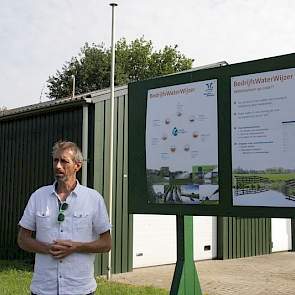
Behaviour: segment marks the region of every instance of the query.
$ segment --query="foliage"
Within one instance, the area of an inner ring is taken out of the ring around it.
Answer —
[[[162,49],[158,51],[154,51],[152,41],[147,41],[142,37],[129,43],[124,38],[119,40],[116,44],[116,52],[115,57],[116,61],[115,70],[115,85],[118,86],[127,84],[131,82],[169,74],[190,69],[194,60],[186,57],[178,51],[177,46],[166,46]],[[78,57],[72,57],[72,59],[64,64],[61,71],[57,71],[55,75],[49,77],[48,81],[48,87],[49,91],[48,95],[50,99],[68,97],[72,94],[73,80],[72,76],[75,75],[75,93],[76,95],[106,88],[110,86],[110,75],[111,49],[104,46],[104,44],[98,45],[86,43],[81,49]]]
[[[0,106],[0,115],[5,113],[7,111],[7,107],[5,106]]]
[[[19,295],[30,294],[29,288],[30,282],[32,278],[32,266],[19,261],[0,261],[0,294],[7,295],[12,295],[10,294]],[[125,284],[107,281],[99,277],[97,281],[98,287],[95,295],[103,295],[107,294],[116,295],[167,295],[169,291],[150,287],[133,286]]]

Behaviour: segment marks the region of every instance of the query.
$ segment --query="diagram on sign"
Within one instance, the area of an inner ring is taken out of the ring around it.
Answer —
[[[147,181],[149,193],[149,199],[150,203],[167,204],[218,204],[219,197],[218,188],[218,159],[217,116],[217,80],[210,80],[149,90],[147,101],[146,140],[146,155]]]
[[[295,89],[295,68],[248,75],[232,77],[231,86],[232,110],[232,163],[233,185],[233,205],[238,206],[291,207],[295,207],[295,111],[294,93]]]

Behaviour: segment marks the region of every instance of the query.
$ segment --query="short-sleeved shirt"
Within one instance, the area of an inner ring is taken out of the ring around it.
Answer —
[[[57,218],[59,213],[59,199],[55,189],[55,184],[42,187],[33,193],[29,200],[19,224],[23,228],[36,232],[36,240],[46,243],[53,243],[53,241],[58,239],[75,241],[80,242],[90,242],[98,239],[100,234],[109,231],[111,227],[103,198],[98,192],[94,190],[81,185],[77,182],[76,187],[67,198],[68,207],[64,212],[65,218],[63,222],[58,222]],[[91,253],[74,253],[60,260],[53,258],[52,255],[36,253],[34,271],[31,287],[31,291],[39,295],[64,295],[87,294],[96,290],[96,282],[94,278],[94,264],[95,254]]]

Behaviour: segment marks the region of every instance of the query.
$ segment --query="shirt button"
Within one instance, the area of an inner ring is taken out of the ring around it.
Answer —
[[[62,278],[61,274],[59,277],[60,278]]]
[[[64,261],[60,260],[60,264],[61,263]]]
[[[61,232],[63,232],[62,228],[60,231]]]

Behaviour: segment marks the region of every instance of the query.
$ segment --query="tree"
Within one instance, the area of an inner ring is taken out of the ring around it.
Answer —
[[[177,45],[173,46],[166,46],[161,50],[155,52],[151,41],[144,40],[143,37],[128,43],[124,38],[119,40],[116,44],[115,86],[125,85],[130,82],[156,77],[157,76],[169,74],[190,69],[192,67],[193,59],[187,58],[178,51]],[[62,69],[48,79],[49,98],[54,99],[66,97],[70,96],[72,91],[72,76],[75,75],[75,93],[80,94],[106,88],[110,86],[110,72],[111,48],[106,48],[103,44],[99,45],[92,44],[91,46],[87,43],[82,47],[78,57],[73,57],[63,65]]]
[[[6,110],[7,112],[7,107],[5,106],[0,106],[0,115],[5,114]]]

